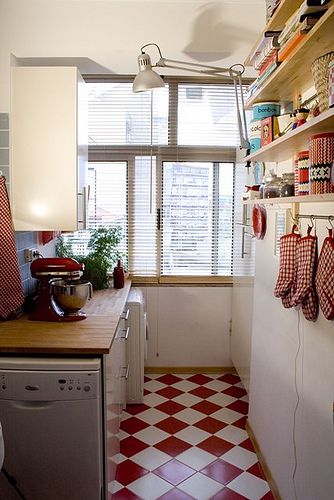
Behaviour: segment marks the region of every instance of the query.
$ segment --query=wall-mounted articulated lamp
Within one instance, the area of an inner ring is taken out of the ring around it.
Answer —
[[[245,149],[249,149],[249,144],[244,106],[242,83],[242,75],[245,69],[242,64],[237,64],[233,65],[228,68],[218,67],[169,59],[163,57],[159,46],[154,43],[150,43],[141,47],[141,53],[138,57],[139,72],[135,78],[133,84],[133,92],[139,92],[151,90],[165,86],[163,79],[151,68],[157,67],[178,69],[198,73],[204,75],[208,75],[212,77],[220,77],[224,76],[233,81],[235,93],[240,141],[240,148]],[[143,50],[150,46],[155,46],[159,54],[159,59],[156,63],[152,65],[150,56]]]

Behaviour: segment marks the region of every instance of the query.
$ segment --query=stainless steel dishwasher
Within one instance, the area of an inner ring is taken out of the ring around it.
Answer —
[[[102,425],[101,364],[98,358],[61,358],[1,357],[0,362],[0,412],[5,449],[4,471],[15,480],[18,488],[26,500],[101,500],[103,496],[103,452]],[[8,500],[19,498],[1,473],[0,498]]]

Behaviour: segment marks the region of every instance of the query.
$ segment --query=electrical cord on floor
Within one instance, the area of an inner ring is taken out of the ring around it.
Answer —
[[[293,438],[294,460],[294,467],[292,477],[293,484],[294,490],[294,494],[295,500],[298,500],[296,486],[295,481],[295,477],[297,469],[298,462],[297,461],[297,455],[296,432],[296,421],[298,406],[299,408],[300,398],[297,380],[297,363],[301,347],[300,320],[300,310],[298,310],[298,320],[297,324],[298,340],[298,346],[297,351],[295,356],[294,369],[294,385],[297,398],[293,416]]]
[[[8,473],[4,467],[2,467],[1,471],[4,475],[9,483],[11,485],[22,500],[27,500],[27,499],[23,494],[17,485],[17,482],[15,478]]]

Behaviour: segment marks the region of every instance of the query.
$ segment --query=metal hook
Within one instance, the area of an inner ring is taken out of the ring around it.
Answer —
[[[314,226],[314,222],[315,216],[314,215],[310,215],[309,219],[310,217],[311,226],[311,230]]]
[[[333,225],[334,217],[334,216],[328,216],[328,221],[330,225],[330,228],[327,227],[328,230],[333,229],[334,229],[334,223]]]

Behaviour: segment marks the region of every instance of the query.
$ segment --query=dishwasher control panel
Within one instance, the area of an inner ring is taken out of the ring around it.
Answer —
[[[68,400],[92,399],[100,397],[100,371],[69,371],[65,372],[49,371],[8,370],[0,369],[0,399],[12,399],[24,401],[45,401]]]

